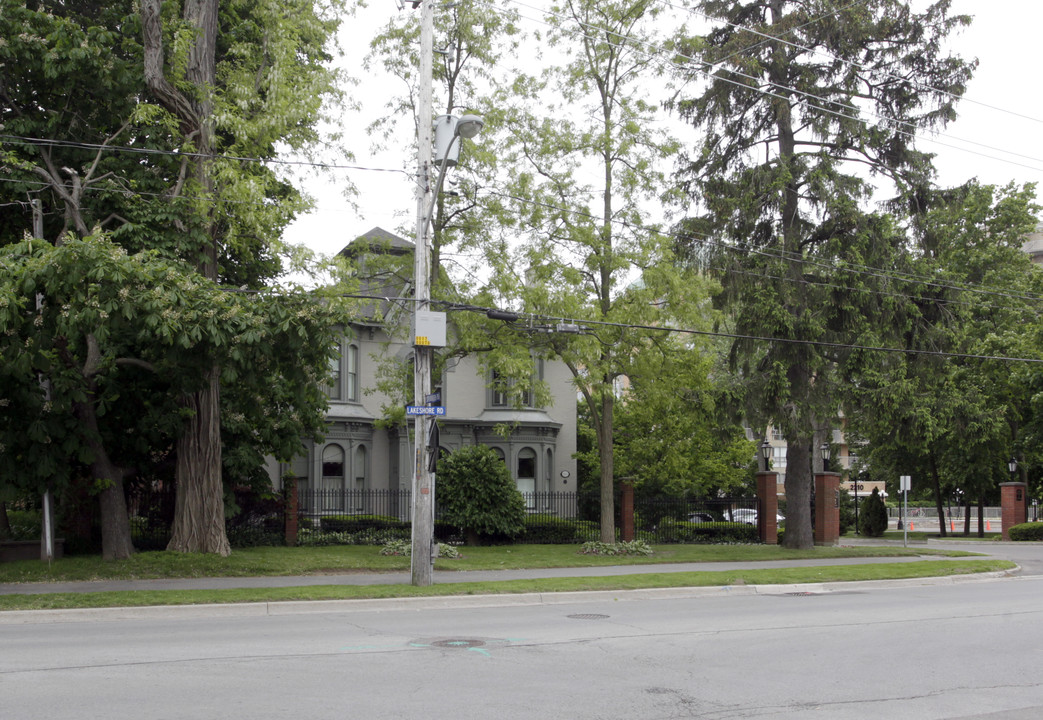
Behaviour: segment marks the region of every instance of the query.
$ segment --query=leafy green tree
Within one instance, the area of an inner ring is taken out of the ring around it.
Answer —
[[[662,340],[637,357],[628,374],[629,386],[621,395],[621,402],[616,406],[615,443],[617,475],[635,478],[639,488],[646,492],[673,495],[689,494],[699,496],[735,495],[743,492],[749,476],[748,467],[755,452],[754,444],[746,440],[743,428],[727,421],[720,409],[720,391],[711,380],[713,356],[703,348],[693,347],[679,335]]]
[[[508,143],[498,149],[503,165],[512,169],[508,190],[494,198],[500,223],[483,243],[484,258],[493,273],[485,296],[500,306],[508,306],[546,318],[549,334],[533,342],[544,352],[568,364],[595,428],[598,451],[601,539],[614,542],[614,422],[618,384],[637,364],[638,358],[651,347],[669,348],[666,331],[634,329],[673,326],[696,327],[708,320],[705,303],[706,282],[675,264],[672,241],[652,227],[645,227],[647,207],[667,191],[658,169],[676,147],[654,128],[655,109],[647,99],[644,77],[656,67],[643,48],[654,26],[658,7],[648,2],[594,2],[579,0],[562,3],[547,19],[552,29],[544,40],[565,55],[564,63],[539,76],[521,75],[497,100]],[[577,319],[594,323],[578,335],[561,334],[556,318]],[[489,364],[524,360],[507,348],[491,348]],[[530,113],[533,105],[541,106],[540,118]]]
[[[125,558],[132,550],[123,486],[128,477],[145,472],[154,455],[175,442],[180,430],[178,398],[204,382],[211,358],[221,359],[224,383],[237,387],[225,418],[240,434],[238,452],[252,454],[253,468],[265,453],[289,460],[299,449],[302,436],[314,435],[324,427],[326,401],[318,388],[333,339],[334,309],[318,298],[269,296],[261,298],[222,291],[195,274],[152,253],[129,254],[102,235],[54,245],[38,239],[0,247],[0,261],[6,269],[0,281],[0,350],[0,457],[6,469],[4,481],[29,492],[49,488],[59,492],[73,482],[78,468],[87,468],[101,503],[104,557]],[[42,292],[48,300],[38,311],[27,299]]]
[[[327,64],[339,3],[318,5],[308,0],[275,3],[265,0],[174,2],[59,3],[43,0],[30,6],[1,0],[0,24],[5,41],[0,48],[1,123],[9,134],[0,139],[0,160],[13,176],[0,190],[2,198],[34,193],[44,220],[41,235],[58,244],[74,234],[84,238],[100,226],[132,253],[146,248],[196,269],[211,282],[257,289],[281,272],[279,233],[305,203],[298,193],[259,160],[274,157],[277,143],[299,150],[317,142],[321,103],[333,95],[335,74]],[[224,369],[210,362],[207,382],[183,389],[178,416],[187,428],[177,436],[179,507],[172,548],[228,553],[224,530],[220,385]],[[21,213],[0,220],[3,242],[17,241],[33,224],[27,203]]]
[[[823,0],[800,2],[789,0],[703,0],[697,7],[716,21],[706,36],[679,39],[678,49],[693,60],[684,64],[683,80],[702,84],[703,92],[675,100],[676,111],[701,131],[703,139],[684,156],[679,180],[698,204],[685,228],[694,257],[721,278],[726,291],[720,296],[738,338],[730,351],[731,366],[746,379],[746,414],[752,424],[777,427],[787,438],[786,493],[790,509],[784,543],[789,547],[811,547],[812,449],[838,416],[840,390],[869,359],[866,354],[842,346],[881,344],[892,335],[898,307],[882,293],[886,279],[860,272],[863,267],[892,268],[904,257],[906,243],[894,219],[867,210],[875,182],[905,196],[928,186],[932,173],[930,157],[915,148],[918,132],[939,128],[954,117],[954,106],[970,77],[973,65],[944,53],[944,40],[952,30],[969,22],[966,16],[949,16],[949,0],[932,3],[919,14],[899,0],[871,0],[854,4]]]
[[[437,501],[442,521],[459,528],[464,532],[469,545],[477,545],[483,539],[517,536],[524,528],[525,508],[524,498],[518,490],[505,463],[492,449],[482,445],[465,447],[439,460],[437,471],[438,483]]]
[[[1030,380],[1036,371],[1026,363],[947,356],[943,354],[1036,358],[1039,354],[1033,341],[1041,277],[1021,248],[1025,235],[1036,225],[1033,187],[996,188],[972,182],[958,188],[920,195],[913,231],[920,251],[911,270],[915,277],[931,277],[930,285],[913,280],[892,288],[906,295],[901,341],[906,349],[929,351],[891,356],[864,370],[848,392],[848,422],[852,438],[866,446],[860,457],[878,477],[894,478],[906,474],[928,481],[940,516],[945,498],[958,487],[966,497],[984,499],[1005,477],[1008,458],[1024,453],[1026,427],[1032,423]]]
[[[868,537],[882,537],[888,526],[888,519],[886,507],[875,486],[871,494],[860,506],[860,511],[858,521],[859,533]]]

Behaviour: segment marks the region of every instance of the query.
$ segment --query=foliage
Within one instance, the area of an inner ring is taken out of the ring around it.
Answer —
[[[791,503],[785,542],[789,548],[811,547],[811,451],[838,415],[841,391],[865,367],[880,361],[854,346],[883,345],[904,328],[893,292],[886,292],[886,275],[861,273],[860,268],[895,268],[908,249],[898,219],[869,209],[875,185],[898,195],[914,195],[930,183],[931,158],[914,147],[920,132],[941,127],[954,117],[954,105],[968,82],[974,65],[948,55],[943,39],[970,18],[948,15],[949,2],[936,2],[917,14],[902,0],[870,0],[830,9],[823,17],[821,5],[793,0],[702,0],[697,7],[714,21],[712,29],[701,38],[678,37],[677,49],[692,61],[681,71],[682,80],[703,91],[678,95],[672,106],[701,132],[701,141],[684,155],[679,180],[692,197],[694,213],[680,227],[692,261],[720,279],[725,287],[718,304],[727,311],[728,329],[738,336],[730,349],[730,364],[738,380],[734,394],[752,427],[777,427],[787,439],[786,494]]]
[[[598,535],[598,526],[592,522],[559,517],[546,514],[533,514],[525,516],[524,529],[518,541],[554,544],[565,544],[585,541]]]
[[[652,224],[646,209],[670,193],[660,169],[676,150],[676,144],[656,129],[656,108],[641,80],[656,72],[656,60],[640,48],[653,39],[659,9],[654,3],[573,1],[546,17],[551,29],[545,41],[561,51],[563,63],[539,76],[521,73],[497,93],[492,120],[506,135],[497,149],[502,167],[509,167],[508,190],[492,199],[487,208],[496,234],[482,237],[481,250],[493,276],[476,301],[505,305],[547,319],[548,334],[531,339],[538,353],[561,360],[569,367],[594,431],[599,477],[601,540],[611,542],[614,536],[614,418],[617,388],[623,377],[654,374],[655,361],[681,351],[697,353],[701,345],[690,338],[687,345],[672,341],[670,332],[651,328],[707,326],[706,280],[676,263],[673,241]],[[492,348],[487,361],[494,367],[518,353],[506,344]],[[556,317],[579,320],[580,334],[553,333]]]
[[[600,541],[590,541],[583,544],[580,552],[583,554],[604,555],[612,556],[629,555],[649,556],[653,554],[652,548],[646,543],[640,540],[624,541],[612,543],[607,543]]]
[[[390,528],[371,528],[357,531],[329,532],[307,528],[303,528],[298,531],[297,545],[304,547],[319,547],[343,545],[381,545],[387,542],[396,541],[408,542],[409,536],[409,530]]]
[[[713,523],[696,523],[665,518],[656,526],[654,536],[657,542],[668,543],[734,544],[759,543],[756,526],[745,523],[717,522]]]
[[[881,537],[888,528],[888,517],[886,508],[877,488],[874,488],[869,497],[860,506],[858,524],[859,534],[869,537]]]
[[[839,491],[839,535],[843,536],[854,528],[855,514],[854,499],[851,493],[845,488],[841,487]]]
[[[384,543],[379,554],[386,556],[411,556],[412,546],[410,541],[406,539],[400,540],[392,540]],[[442,558],[453,559],[461,557],[459,551],[455,546],[438,542],[437,547],[438,556]]]
[[[358,515],[342,515],[322,516],[321,521],[321,527],[324,532],[355,532],[367,529],[409,529],[409,523],[390,516],[366,514]]]
[[[1007,533],[1011,541],[1043,541],[1043,522],[1030,522],[1012,526]]]
[[[516,536],[524,530],[525,502],[505,464],[493,450],[483,445],[465,447],[439,460],[437,470],[438,493],[437,500],[441,520],[457,527],[467,536],[468,544],[475,544],[481,539]]]

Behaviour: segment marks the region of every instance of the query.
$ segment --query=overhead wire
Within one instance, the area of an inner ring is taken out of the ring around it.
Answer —
[[[976,141],[955,137],[942,132],[935,132],[936,137],[919,135],[916,126],[908,122],[885,117],[876,113],[807,92],[791,86],[784,85],[730,68],[730,75],[798,96],[824,114],[867,124],[864,114],[879,121],[895,125],[894,131],[901,136],[913,139],[919,139],[952,149],[1043,173],[1043,167],[1030,165],[1006,158],[998,157],[940,140],[936,136],[946,137],[957,141],[1033,161],[1043,164],[1043,159],[993,147]],[[680,53],[672,53],[672,57],[679,58],[704,66],[690,69],[716,80],[787,102],[793,100],[791,96],[748,85],[713,71],[714,64]],[[637,46],[651,47],[648,43],[627,38],[635,49],[656,59],[662,52],[657,49],[647,50]],[[600,29],[587,23],[560,13],[542,11],[553,17],[575,22],[585,28]],[[661,64],[679,69],[687,69],[675,61],[660,59]],[[839,110],[834,110],[811,102],[815,101],[855,112],[850,114]],[[511,3],[535,10],[540,10],[519,0],[506,0]],[[524,16],[528,20],[553,27],[553,23]],[[580,33],[580,38],[599,39],[594,36]],[[913,132],[901,127],[913,127]]]

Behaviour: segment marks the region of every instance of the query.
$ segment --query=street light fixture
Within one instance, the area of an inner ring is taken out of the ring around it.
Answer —
[[[820,448],[820,452],[822,460],[822,469],[823,473],[830,472],[830,460],[831,448],[829,442],[823,442]]]
[[[1011,475],[1013,480],[1018,468],[1018,464],[1016,458],[1012,457],[1008,462],[1008,469]]]
[[[760,446],[760,452],[763,463],[763,472],[771,472],[771,461],[773,452],[773,448],[767,439],[765,437]]]

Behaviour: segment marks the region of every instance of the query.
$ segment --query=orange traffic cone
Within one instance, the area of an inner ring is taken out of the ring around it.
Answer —
[[[986,520],[986,530],[991,532],[991,522],[988,520]]]
[[[912,531],[915,529],[914,524],[915,523],[910,522],[909,527],[910,531]]]

